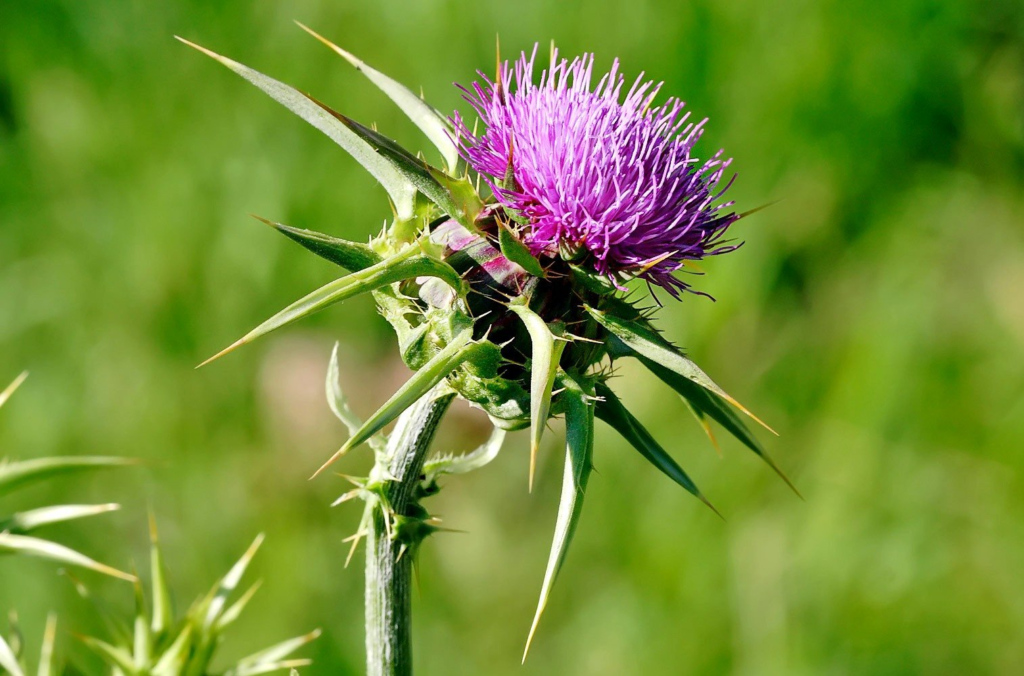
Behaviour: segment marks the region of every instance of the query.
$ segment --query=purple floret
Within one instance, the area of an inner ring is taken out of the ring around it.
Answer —
[[[690,154],[707,121],[691,122],[682,102],[672,97],[656,108],[652,105],[661,85],[638,78],[622,98],[624,80],[617,60],[592,90],[593,55],[588,54],[570,61],[552,56],[553,66],[541,73],[539,84],[532,82],[536,48],[528,58],[524,52],[511,68],[506,61],[500,70],[500,87],[484,75],[468,89],[460,86],[484,126],[476,136],[456,112],[454,119],[461,154],[490,186],[498,202],[529,222],[521,234],[537,256],[581,255],[596,272],[614,279],[616,273],[638,276],[663,287],[675,296],[689,286],[672,275],[687,261],[736,249],[722,242],[723,233],[740,216],[720,213],[733,203],[714,204],[728,186],[713,192],[732,159],[723,159],[721,150],[704,162]],[[511,161],[514,184],[503,188]]]

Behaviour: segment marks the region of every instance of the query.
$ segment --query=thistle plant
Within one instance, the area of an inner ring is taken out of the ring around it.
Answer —
[[[155,523],[151,520],[150,574],[152,579],[148,599],[139,581],[135,583],[135,614],[130,624],[122,621],[91,596],[86,586],[73,579],[80,594],[92,602],[105,621],[110,633],[109,639],[81,637],[85,645],[101,658],[112,676],[252,676],[292,669],[310,664],[310,659],[289,657],[319,636],[319,630],[281,642],[235,661],[228,666],[215,669],[215,659],[225,633],[240,618],[260,586],[260,582],[254,583],[240,594],[236,594],[244,574],[263,541],[263,535],[259,536],[225,576],[216,581],[208,593],[196,599],[182,616],[176,618]]]
[[[722,200],[722,177],[729,163],[720,150],[703,162],[693,152],[706,122],[693,122],[678,99],[656,103],[659,86],[640,77],[628,88],[617,63],[594,84],[593,55],[562,59],[552,47],[549,67],[535,77],[537,49],[512,63],[500,61],[493,80],[485,76],[461,91],[480,119],[471,124],[458,114],[446,117],[411,91],[324,38],[306,29],[365,75],[406,113],[439,151],[440,166],[303,93],[228,58],[186,42],[243,77],[340,145],[382,183],[394,215],[385,231],[364,244],[260,219],[300,245],[349,272],[282,310],[204,364],[270,332],[359,294],[372,293],[381,314],[395,329],[401,357],[414,373],[367,421],[355,419],[330,376],[327,391],[335,412],[350,427],[351,436],[314,476],[353,449],[367,443],[377,461],[367,477],[350,479],[356,486],[340,499],[364,498],[367,508],[354,540],[367,539],[366,602],[368,670],[371,674],[411,673],[409,584],[411,554],[438,526],[421,501],[438,490],[438,477],[479,467],[497,452],[505,432],[529,428],[530,487],[548,419],[565,417],[565,470],[553,542],[527,643],[529,647],[580,518],[595,448],[595,419],[602,419],[656,468],[706,504],[712,506],[685,471],[620,401],[609,385],[617,359],[635,358],[678,393],[710,437],[713,420],[782,474],[739,414],[760,422],[652,325],[654,309],[631,291],[638,284],[678,299],[695,289],[677,275],[690,272],[693,262],[737,248],[726,232],[742,216]],[[487,445],[466,457],[428,459],[428,448],[439,421],[455,396],[488,414],[496,432]],[[398,421],[388,437],[381,431]]]
[[[0,516],[0,555],[22,555],[40,558],[66,565],[82,567],[125,580],[135,580],[134,576],[98,562],[82,553],[60,544],[37,536],[35,532],[51,525],[108,513],[120,509],[118,504],[109,503],[92,505],[70,504],[41,507],[16,512],[7,516]],[[113,468],[133,464],[131,460],[113,457],[91,456],[68,456],[16,461],[5,458],[0,459],[0,499],[18,489],[37,482],[97,469]],[[27,377],[27,373],[23,373],[0,393],[1,408]]]

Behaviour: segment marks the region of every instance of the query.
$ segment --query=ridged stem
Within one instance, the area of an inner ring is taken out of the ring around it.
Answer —
[[[365,605],[367,672],[370,676],[407,676],[412,674],[411,619],[411,582],[413,559],[411,552],[402,553],[400,543],[388,537],[388,527],[382,506],[378,504],[374,509],[367,536],[367,545]],[[427,457],[429,447],[438,427],[454,396],[449,392],[435,388],[400,416],[390,437],[384,457],[378,461],[386,463],[388,472],[394,480],[387,482],[385,492],[387,503],[395,514],[404,514],[412,497]]]

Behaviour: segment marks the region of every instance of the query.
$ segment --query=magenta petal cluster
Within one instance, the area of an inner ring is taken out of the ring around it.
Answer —
[[[656,107],[653,103],[661,85],[638,77],[623,97],[624,81],[617,59],[607,73],[592,87],[594,57],[590,54],[569,61],[552,54],[551,64],[534,83],[535,46],[532,55],[522,54],[512,67],[505,61],[495,83],[483,74],[470,88],[460,87],[483,123],[476,134],[456,112],[454,119],[461,155],[489,184],[498,202],[528,222],[522,235],[536,255],[582,255],[593,270],[613,278],[618,273],[641,277],[665,288],[674,296],[690,287],[673,275],[685,262],[736,248],[723,242],[724,232],[739,215],[725,212],[732,202],[715,204],[726,188],[716,188],[731,159],[723,159],[721,150],[704,162],[692,155],[693,146],[701,136],[707,119],[693,123],[682,102],[672,97]]]

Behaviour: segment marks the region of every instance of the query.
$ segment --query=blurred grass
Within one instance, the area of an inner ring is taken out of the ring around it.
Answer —
[[[192,366],[332,274],[331,270],[248,217],[248,212],[357,239],[377,230],[387,214],[383,192],[326,139],[240,81],[170,39],[179,33],[297,86],[410,144],[427,147],[381,94],[291,23],[298,18],[390,74],[424,91],[444,111],[462,105],[452,83],[492,68],[495,32],[509,52],[554,38],[566,55],[594,49],[601,65],[619,55],[628,73],[644,70],[711,120],[702,151],[726,147],[740,176],[731,192],[743,209],[783,199],[736,229],[747,242],[738,252],[709,263],[699,285],[719,301],[692,298],[664,310],[661,323],[716,379],[783,433],[769,445],[808,499],[801,503],[749,453],[727,441],[720,462],[670,392],[628,367],[617,386],[728,517],[724,524],[603,431],[581,530],[525,670],[517,663],[540,582],[557,499],[559,457],[551,434],[534,495],[526,494],[526,439],[518,434],[501,458],[478,475],[452,481],[431,507],[464,534],[445,534],[423,549],[416,626],[417,658],[424,674],[621,674],[1018,673],[1024,658],[1024,456],[1024,8],[1008,1],[713,2],[414,3],[93,3],[44,1],[4,4],[0,17],[0,382],[28,367],[34,375],[0,416],[1,452],[21,457],[92,452],[143,457],[149,469],[57,486],[41,497],[117,498],[127,509],[92,529],[68,528],[61,538],[116,563],[145,558],[144,508],[151,504],[164,526],[171,581],[184,603],[262,529],[269,539],[256,569],[267,581],[229,653],[238,655],[280,635],[324,627],[312,673],[362,673],[361,570],[340,568],[358,509],[327,510],[342,481],[305,479],[343,439],[321,396],[331,342],[342,340],[345,384],[363,413],[373,410],[404,376],[389,331],[368,302],[352,301],[196,373]],[[38,636],[48,609],[60,609],[65,630],[96,630],[70,588],[43,564],[4,560],[0,569],[0,609],[15,607]],[[444,444],[467,449],[487,432],[481,419],[465,411],[449,423]],[[130,588],[98,579],[94,583],[129,608]]]

